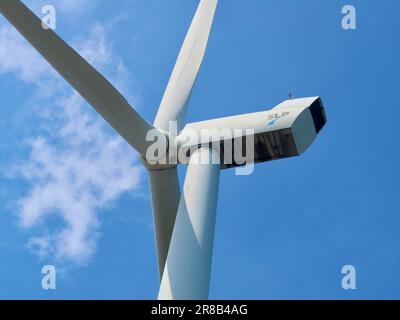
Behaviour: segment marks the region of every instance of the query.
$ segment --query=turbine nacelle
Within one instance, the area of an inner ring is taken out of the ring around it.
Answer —
[[[188,164],[191,154],[200,147],[207,146],[220,152],[222,168],[230,168],[239,166],[249,163],[258,163],[300,155],[310,146],[326,122],[324,107],[320,96],[300,99],[286,100],[271,110],[198,122],[186,125],[177,138],[178,161],[183,164]]]

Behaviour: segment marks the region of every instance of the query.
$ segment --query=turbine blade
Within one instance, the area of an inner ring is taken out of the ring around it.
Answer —
[[[177,168],[176,167],[166,170],[149,171],[150,185],[151,189],[153,213],[153,217],[156,239],[158,264],[160,281],[164,270],[171,238],[179,205],[180,197],[180,191]]]
[[[177,121],[178,125],[178,132],[182,129],[189,99],[201,65],[205,54],[209,36],[211,29],[218,1],[219,0],[201,0],[198,8],[184,42],[180,52],[163,98],[154,124],[158,128],[168,132],[169,128],[169,121]]]
[[[193,153],[188,168],[182,195],[175,224],[158,296],[159,300],[204,300],[208,299],[214,236],[220,172],[220,165],[211,163],[219,163],[221,157],[215,150],[207,148],[200,148]],[[210,164],[203,164],[197,160],[202,159],[211,159]]]
[[[126,141],[140,153],[144,155],[151,142],[146,142],[146,133],[154,127],[146,121],[132,108],[121,94],[98,72],[93,67],[51,30],[45,30],[42,26],[41,20],[37,17],[19,0],[0,0],[0,11],[7,19],[31,44],[58,72],[62,77],[70,83],[75,90],[79,92],[82,96]]]

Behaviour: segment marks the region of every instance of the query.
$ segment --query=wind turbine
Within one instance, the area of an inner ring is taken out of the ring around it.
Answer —
[[[204,56],[217,5],[218,0],[201,0],[177,60],[153,125],[144,120],[106,79],[50,29],[43,29],[41,21],[19,0],[0,0],[0,11],[6,18],[31,44],[114,129],[124,139],[141,155],[149,174],[151,190],[159,272],[161,282],[158,298],[162,300],[175,299],[208,299],[220,169],[239,167],[238,162],[226,163],[221,161],[222,156],[234,151],[228,149],[230,143],[242,142],[239,152],[249,147],[253,152],[252,163],[269,161],[301,154],[310,146],[326,122],[323,104],[319,97],[286,100],[272,110],[206,121],[185,125],[184,120],[191,93]],[[231,139],[219,138],[211,144],[209,139],[201,138],[197,142],[181,143],[194,132],[200,134],[203,129],[228,130],[232,135]],[[171,146],[176,146],[178,151],[190,156],[179,163],[189,165],[181,196],[176,163],[169,158]],[[155,143],[147,137],[150,131],[163,138],[167,146],[164,153],[159,155],[158,162],[150,161],[148,151]],[[251,129],[253,133],[253,140],[247,140],[246,134],[236,135],[238,129],[244,130]],[[177,134],[171,132],[170,122],[177,123]],[[222,148],[214,148],[216,142]],[[198,159],[209,159],[205,163]]]

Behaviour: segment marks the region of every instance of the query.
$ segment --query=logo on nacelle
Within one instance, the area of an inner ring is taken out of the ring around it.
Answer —
[[[267,124],[268,126],[272,126],[276,124],[281,119],[289,115],[291,113],[289,112],[282,112],[284,113],[271,114],[268,116],[268,120]]]

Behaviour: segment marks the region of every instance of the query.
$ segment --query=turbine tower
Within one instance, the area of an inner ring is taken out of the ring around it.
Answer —
[[[272,110],[188,124],[184,122],[188,104],[205,52],[217,5],[218,0],[201,0],[180,52],[153,125],[140,116],[108,81],[53,31],[42,27],[42,22],[19,0],[0,0],[0,12],[58,72],[115,130],[129,144],[140,154],[149,174],[150,181],[160,283],[159,300],[176,299],[180,300],[195,299],[203,300],[208,298],[220,170],[234,168],[244,164],[236,162],[222,162],[222,157],[233,155],[237,149],[242,153],[248,149],[252,150],[251,164],[300,155],[309,147],[326,122],[324,107],[319,97],[286,100]],[[148,137],[150,132],[163,140],[166,146],[165,151],[158,155],[157,162],[150,158],[148,152],[155,142]],[[220,137],[211,141],[209,137],[204,138],[201,134],[204,129],[223,130],[231,134],[231,138]],[[180,190],[177,169],[178,164],[184,164],[188,166],[182,194]],[[172,162],[172,147],[176,147],[177,152],[188,156]],[[246,133],[237,135],[237,131],[251,129],[253,139],[249,140]],[[186,139],[194,133],[201,137],[197,142]],[[170,123],[176,123],[177,133],[172,132]]]

